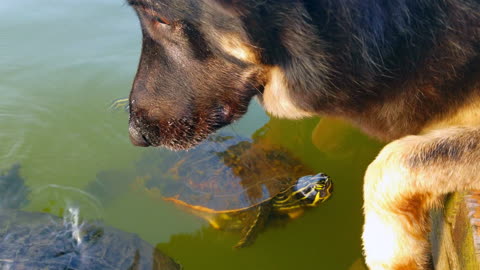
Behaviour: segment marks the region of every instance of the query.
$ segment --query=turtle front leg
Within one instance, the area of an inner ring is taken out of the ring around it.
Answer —
[[[271,211],[271,207],[272,207],[270,203],[265,203],[256,207],[249,215],[246,222],[245,226],[242,230],[242,236],[238,243],[233,248],[242,248],[247,247],[253,244],[257,237],[259,232],[263,229],[270,215]]]
[[[364,191],[364,201],[365,223],[363,235],[363,240],[367,266],[373,270],[397,270],[401,269],[418,270],[429,269],[430,247],[428,239],[431,223],[428,211],[439,205],[444,195],[453,192],[476,189],[480,189],[480,128],[458,127],[439,130],[420,136],[409,136],[391,143],[384,148],[375,160],[368,168],[365,176]]]

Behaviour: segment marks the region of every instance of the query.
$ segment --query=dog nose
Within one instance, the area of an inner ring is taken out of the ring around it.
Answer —
[[[214,125],[214,128],[218,129],[225,126],[229,124],[233,121],[235,115],[232,107],[228,105],[217,105],[216,112],[216,116]]]
[[[140,132],[138,128],[135,124],[134,122],[130,122],[129,127],[129,136],[132,143],[133,144],[136,146],[146,147],[150,146],[150,144],[144,135]]]

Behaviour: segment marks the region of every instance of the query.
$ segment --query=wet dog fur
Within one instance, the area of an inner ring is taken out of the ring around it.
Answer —
[[[217,129],[233,122],[245,113],[251,98],[257,97],[269,113],[279,117],[300,118],[315,115],[327,115],[347,119],[372,136],[390,142],[367,169],[364,186],[365,220],[363,239],[367,265],[372,269],[428,269],[428,234],[430,223],[427,211],[438,205],[443,195],[452,192],[480,188],[480,78],[480,0],[472,0],[251,0],[127,0],[139,16],[143,33],[143,47],[139,66],[130,97],[130,135],[133,143],[140,146],[163,146],[173,149],[186,149],[194,146]]]

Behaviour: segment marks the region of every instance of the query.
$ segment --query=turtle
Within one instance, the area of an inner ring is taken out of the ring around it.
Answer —
[[[150,173],[137,179],[137,185],[145,187],[148,194],[174,203],[206,220],[216,229],[241,231],[241,238],[234,247],[239,248],[251,245],[270,217],[298,218],[306,208],[317,206],[331,196],[333,188],[332,182],[326,174],[320,173],[312,175],[312,171],[283,147],[234,135],[216,134],[192,150],[180,152],[166,157],[164,152],[161,161],[150,155],[140,160],[140,171],[149,171],[145,168],[150,166]]]
[[[86,270],[104,269],[118,270],[137,269],[178,270],[182,267],[172,259],[133,233],[128,233],[106,225],[100,222],[84,222],[80,224],[74,224],[68,220],[47,213],[22,211],[18,209],[28,203],[29,190],[19,173],[20,165],[16,164],[7,171],[0,174],[0,269],[55,269]]]

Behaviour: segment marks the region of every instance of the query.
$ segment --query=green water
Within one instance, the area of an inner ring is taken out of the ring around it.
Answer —
[[[213,230],[206,222],[180,210],[170,203],[149,198],[119,173],[118,182],[106,186],[97,198],[91,198],[84,191],[105,172],[130,171],[145,151],[155,151],[133,147],[128,140],[126,113],[108,111],[111,100],[128,95],[139,57],[141,39],[139,26],[133,11],[120,0],[47,0],[20,0],[0,2],[0,156],[0,169],[4,170],[16,163],[21,164],[21,173],[32,191],[26,210],[51,212],[58,215],[70,203],[76,203],[85,217],[102,219],[105,223],[126,231],[136,233],[180,262],[187,269],[361,269],[361,247],[362,201],[361,186],[363,172],[380,148],[380,144],[367,138],[348,126],[330,119],[309,119],[302,121],[289,121],[269,118],[254,101],[249,112],[242,120],[226,130],[248,136],[255,134],[271,142],[285,146],[316,171],[328,173],[334,179],[335,191],[331,199],[303,216],[284,225],[266,229],[253,246],[242,250],[231,249],[238,239],[238,234]]]

